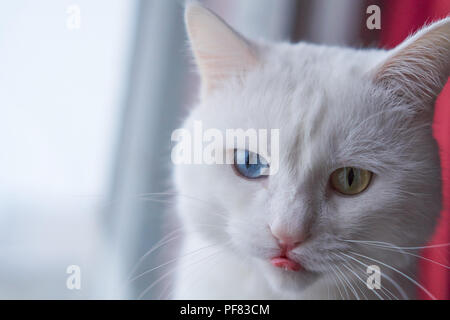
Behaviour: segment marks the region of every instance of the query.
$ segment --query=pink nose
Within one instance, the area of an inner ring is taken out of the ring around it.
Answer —
[[[272,233],[275,238],[277,241],[280,248],[284,254],[298,246],[303,242],[304,242],[304,237],[302,233],[300,233],[289,235],[283,232],[280,232],[271,228]]]
[[[278,239],[277,237],[279,247],[284,254],[288,252],[298,246],[303,242],[301,241],[297,241],[290,239]]]

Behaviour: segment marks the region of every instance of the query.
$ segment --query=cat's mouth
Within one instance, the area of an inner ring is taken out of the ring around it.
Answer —
[[[285,256],[279,256],[281,257],[276,257],[271,259],[270,261],[273,266],[284,269],[285,270],[298,272],[299,271],[304,270],[304,269],[301,264],[298,263],[292,260]]]

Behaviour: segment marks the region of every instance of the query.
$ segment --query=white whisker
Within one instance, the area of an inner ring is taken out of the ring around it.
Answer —
[[[397,269],[380,261],[376,259],[365,256],[354,252],[349,252],[356,255],[373,261],[381,264],[398,273],[406,278],[423,290],[428,296],[434,300],[437,300],[435,296],[428,291],[427,289],[415,280],[409,276]]]
[[[389,275],[385,274],[384,273],[384,277],[389,280],[388,281],[392,283],[392,284],[402,296],[402,299],[407,300],[408,298],[407,294],[406,293],[396,281],[392,279]],[[349,258],[367,268],[368,266],[368,265],[353,257],[342,252],[341,253],[341,254]]]

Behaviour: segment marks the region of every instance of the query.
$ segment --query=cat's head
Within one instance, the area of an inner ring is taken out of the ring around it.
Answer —
[[[353,277],[349,269],[366,269],[365,265],[379,265],[383,271],[391,271],[376,260],[398,269],[410,263],[409,256],[382,246],[388,244],[407,247],[424,245],[431,235],[441,207],[441,181],[438,148],[432,134],[433,109],[435,100],[448,78],[450,67],[450,19],[443,20],[424,29],[393,50],[357,50],[308,44],[273,44],[250,41],[239,34],[213,13],[197,4],[190,4],[186,10],[186,22],[190,41],[202,81],[201,99],[185,123],[185,128],[193,131],[194,121],[201,121],[204,130],[214,127],[225,135],[226,129],[279,129],[279,165],[276,174],[258,176],[258,165],[208,164],[177,165],[175,179],[179,194],[179,206],[187,228],[202,235],[213,243],[222,242],[239,255],[275,288],[281,291],[300,290],[329,274],[341,272]],[[228,149],[224,146],[224,153],[238,152],[237,157],[246,157],[245,150]],[[365,244],[358,241],[374,241]]]

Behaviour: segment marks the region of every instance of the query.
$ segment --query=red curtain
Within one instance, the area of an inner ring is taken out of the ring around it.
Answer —
[[[407,36],[421,27],[426,23],[448,16],[450,12],[450,0],[385,0],[381,3],[382,11],[382,27],[380,37],[380,43],[382,47],[391,48],[402,42]],[[445,244],[450,242],[450,81],[444,89],[437,102],[433,127],[434,135],[439,143],[442,163],[444,206],[438,227],[432,240],[429,245]],[[420,259],[420,283],[438,299],[450,299],[450,270],[424,259]],[[426,249],[422,252],[422,256],[435,261],[444,265],[450,265],[450,247],[436,247]],[[419,299],[430,299],[431,297],[419,289]]]

